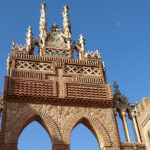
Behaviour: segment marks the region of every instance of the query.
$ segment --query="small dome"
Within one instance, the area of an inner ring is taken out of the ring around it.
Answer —
[[[58,26],[55,22],[55,24],[53,24],[51,28],[57,28],[58,30]]]

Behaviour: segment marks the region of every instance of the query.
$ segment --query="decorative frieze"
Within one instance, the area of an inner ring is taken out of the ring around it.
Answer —
[[[93,75],[100,76],[101,74],[100,73],[100,69],[95,67],[91,67],[79,66],[70,65],[66,65],[65,68],[65,72],[69,74],[80,74],[89,75]]]
[[[61,49],[58,49],[46,48],[44,55],[51,55],[56,56],[60,56],[73,57],[70,55],[70,51]]]
[[[38,71],[42,71],[53,72],[53,67],[52,63],[48,63],[36,62],[24,61],[20,60],[16,60],[15,68],[18,69],[29,70]]]
[[[14,59],[25,60],[31,61],[35,61],[42,62],[40,61],[45,62],[45,61],[48,62],[58,62],[58,61],[63,63],[64,64],[70,64],[75,65],[73,64],[84,66],[88,66],[99,67],[100,63],[99,61],[83,60],[73,59],[65,57],[60,57],[62,58],[54,56],[49,57],[43,56],[27,55],[26,54],[16,53],[14,57],[16,58]]]
[[[102,78],[100,77],[96,78],[94,75],[94,77],[88,76],[89,77],[82,76],[78,76],[76,77],[75,78],[75,82],[81,83],[86,84],[84,83],[89,84],[104,84],[104,82]]]
[[[16,96],[34,96],[32,97],[39,96],[53,96],[53,82],[51,81],[46,82],[40,81],[21,80],[9,79],[7,83],[9,86],[6,90],[5,94],[10,95],[10,94]]]
[[[86,98],[95,99],[104,100],[108,100],[106,88],[104,87],[98,87],[100,86],[94,87],[81,85],[73,84],[67,84],[67,93],[68,97],[75,98]]]

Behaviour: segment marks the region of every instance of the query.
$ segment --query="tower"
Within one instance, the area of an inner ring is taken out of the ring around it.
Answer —
[[[0,100],[0,109],[2,112],[2,122],[0,136],[0,150],[17,150],[18,137],[24,128],[31,122],[35,120],[39,122],[46,130],[51,137],[53,148],[53,150],[70,150],[70,134],[74,127],[80,123],[85,124],[93,133],[97,139],[101,150],[118,150],[122,149],[126,150],[133,149],[130,139],[127,144],[121,144],[115,116],[115,112],[122,108],[115,105],[114,100],[118,101],[120,97],[125,98],[116,90],[115,99],[112,92],[111,85],[107,83],[105,72],[105,66],[101,59],[100,53],[96,50],[95,52],[85,52],[85,40],[82,34],[79,37],[78,42],[72,42],[72,37],[71,28],[68,11],[68,6],[64,6],[62,14],[63,16],[63,30],[60,29],[57,24],[53,24],[50,31],[47,30],[46,10],[46,4],[42,3],[41,6],[40,28],[39,40],[33,38],[32,28],[30,26],[28,29],[26,41],[26,46],[18,45],[13,42],[12,47],[12,51],[7,60],[7,70],[8,74],[5,78],[4,96],[2,100]],[[140,150],[146,149],[139,140],[136,144]],[[35,57],[34,52],[35,45],[39,47],[39,55]],[[78,53],[79,58],[75,59],[73,54],[74,50]],[[123,108],[127,105],[129,107],[127,103],[124,103]],[[127,123],[123,117],[124,121],[124,126]],[[126,132],[127,133],[127,127],[125,126]],[[127,137],[129,139],[128,134]]]

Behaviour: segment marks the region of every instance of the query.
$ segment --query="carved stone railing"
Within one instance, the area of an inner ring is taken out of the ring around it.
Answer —
[[[64,57],[60,59],[60,57],[50,56],[52,57],[41,56],[27,55],[19,53],[16,53],[15,56],[12,56],[16,58],[14,59],[24,60],[35,61],[42,62],[40,61],[45,62],[43,61],[50,62],[58,62],[59,60],[59,63],[64,64],[70,64],[74,65],[74,64],[78,65],[89,66],[95,66],[99,67],[100,63],[100,61],[96,60],[98,61],[83,60],[73,59],[69,58],[65,57],[67,58]]]
[[[34,70],[42,71],[53,72],[53,67],[52,63],[48,63],[36,62],[27,61],[17,60],[15,66],[16,69],[31,70],[36,71]]]
[[[47,48],[46,49],[44,55],[48,55],[61,56],[71,57],[70,52],[70,50],[57,49]]]
[[[121,143],[121,150],[145,150],[145,144],[141,143]]]
[[[100,69],[95,67],[90,67],[80,66],[70,65],[66,65],[65,68],[65,72],[69,74],[80,74],[91,75],[95,75],[100,76],[101,74],[100,73]]]

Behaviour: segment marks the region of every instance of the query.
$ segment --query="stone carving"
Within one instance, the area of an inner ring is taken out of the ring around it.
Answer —
[[[42,46],[46,46],[45,45],[47,34],[47,24],[46,17],[46,13],[45,8],[46,10],[46,5],[47,4],[43,3],[41,4],[41,8],[40,12],[41,10],[40,23],[39,29],[40,31],[40,35],[39,33],[40,40],[42,44]]]
[[[93,77],[87,77],[77,76],[75,79],[75,81],[81,83],[86,84],[84,83],[89,84],[103,84],[104,83],[102,78],[100,77],[96,78],[95,76]]]
[[[101,59],[101,56],[98,50],[94,51],[96,52],[90,51],[92,52],[87,51],[89,52],[85,53],[85,57],[88,58]]]
[[[102,62],[103,70],[106,71],[106,67],[104,62]]]
[[[10,73],[10,69],[11,59],[11,54],[9,52],[7,60],[7,74],[9,77]]]
[[[63,34],[59,32],[61,30],[57,27],[59,26],[55,24],[53,24],[51,28],[51,32],[49,33],[47,33],[46,44],[46,48],[49,49],[47,48],[51,49],[51,48],[56,50],[59,49],[63,49],[65,52],[65,49],[68,49],[67,44],[67,42],[66,42]],[[46,52],[47,54],[47,51]]]
[[[17,60],[15,65],[16,69],[19,69],[32,70],[42,71],[53,72],[53,67],[51,63],[47,63],[35,62],[31,62],[25,61]]]
[[[65,72],[69,74],[80,74],[91,75],[95,75],[100,76],[101,74],[100,73],[100,69],[99,68],[91,67],[78,66],[70,65],[66,65],[65,68]]]
[[[71,57],[70,52],[66,50],[62,49],[50,48],[46,48],[45,56],[46,55],[58,56],[62,56]]]
[[[79,38],[78,42],[79,40],[79,44],[81,48],[81,51],[85,51],[85,40],[82,34],[80,34]]]
[[[62,13],[63,17],[63,33],[65,38],[66,38],[68,50],[69,49],[71,48],[71,39],[72,41],[71,32],[71,27],[68,13],[68,9],[69,9],[67,5],[65,5]]]
[[[33,35],[31,26],[29,26],[28,31],[26,35],[27,36],[26,39],[26,43],[27,51],[30,51],[32,47],[32,45]]]
[[[15,45],[15,41],[13,41],[12,44],[12,49],[13,51],[17,51],[26,52],[26,46],[24,45],[25,46],[16,44]]]

